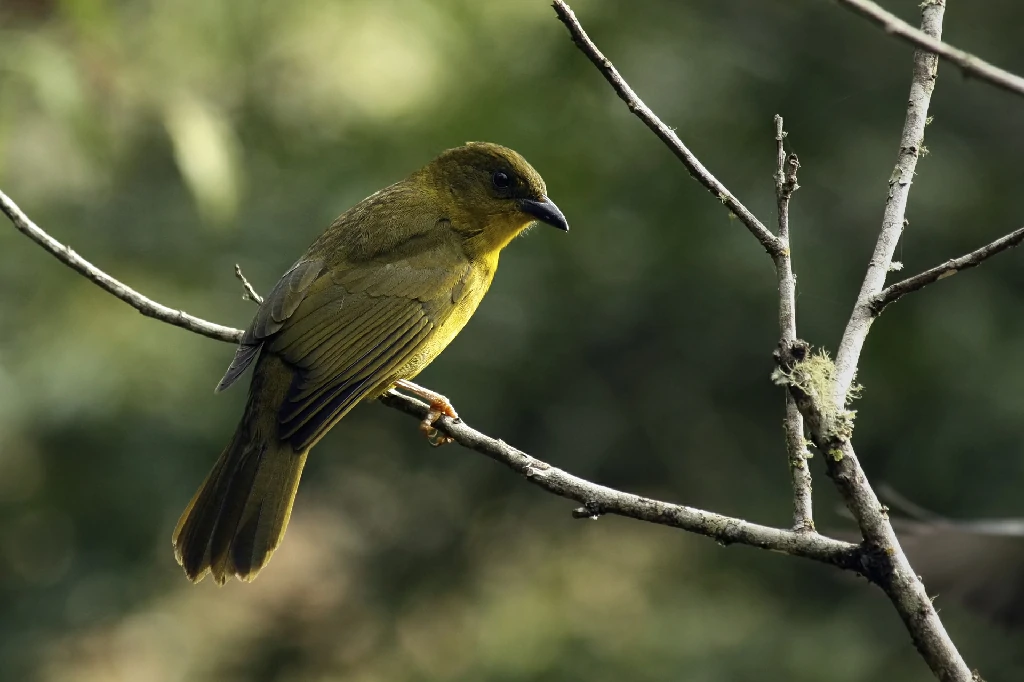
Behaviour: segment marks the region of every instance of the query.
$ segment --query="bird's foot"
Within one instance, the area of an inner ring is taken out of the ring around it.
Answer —
[[[420,424],[420,429],[432,446],[437,447],[448,443],[455,442],[453,438],[440,432],[434,425],[443,415],[455,420],[459,419],[458,415],[451,403],[445,396],[407,380],[400,380],[396,382],[396,387],[404,390],[428,401],[429,409],[427,414]]]

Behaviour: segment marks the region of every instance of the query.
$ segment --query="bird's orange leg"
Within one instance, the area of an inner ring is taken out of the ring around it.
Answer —
[[[426,400],[429,404],[429,412],[420,424],[420,429],[426,436],[431,445],[436,447],[455,441],[451,437],[440,433],[434,426],[435,422],[444,415],[456,420],[460,418],[451,403],[445,396],[407,380],[398,380],[394,386]]]

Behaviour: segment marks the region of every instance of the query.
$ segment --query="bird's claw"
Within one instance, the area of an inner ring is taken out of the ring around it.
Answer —
[[[438,394],[432,397],[429,410],[425,418],[421,421],[420,428],[432,446],[437,447],[454,442],[454,438],[438,430],[434,425],[442,416],[446,416],[454,420],[458,420],[458,415],[449,401],[445,397]]]
[[[433,427],[429,427],[423,428],[421,425],[421,428],[425,434],[429,444],[434,447],[437,447],[454,442],[453,438],[443,433],[439,430]]]
[[[441,417],[446,416],[457,422],[459,421],[458,415],[451,403],[445,396],[430,390],[406,380],[400,380],[396,382],[395,387],[409,392],[428,401],[429,405],[428,412],[420,424],[420,430],[427,438],[431,445],[436,447],[455,441],[452,437],[439,431],[434,425]]]

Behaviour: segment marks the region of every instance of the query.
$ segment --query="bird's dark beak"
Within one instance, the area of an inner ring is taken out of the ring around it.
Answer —
[[[569,227],[566,218],[557,206],[550,199],[545,196],[539,201],[531,199],[524,199],[520,200],[520,207],[526,213],[534,217],[538,220],[564,231],[568,231]]]

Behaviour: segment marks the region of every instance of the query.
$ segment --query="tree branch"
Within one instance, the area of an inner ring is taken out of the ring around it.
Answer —
[[[883,289],[893,256],[906,222],[905,217],[908,198],[924,138],[928,109],[935,82],[938,60],[934,54],[919,49],[914,56],[914,67],[907,112],[901,139],[897,163],[889,179],[889,191],[884,210],[882,227],[860,291],[839,346],[836,359],[837,373],[833,401],[837,409],[843,409],[856,374],[861,352],[875,315],[870,304],[875,296]],[[929,0],[922,5],[922,30],[937,41],[941,36],[945,0]]]
[[[843,409],[833,409],[830,395],[817,392],[828,384],[821,381],[821,366],[812,369],[809,345],[800,340],[780,347],[778,359],[783,378],[780,382],[786,384],[807,424],[811,439],[825,460],[828,475],[834,482],[846,506],[853,515],[863,536],[868,578],[885,591],[904,623],[918,651],[937,678],[943,682],[971,682],[975,679],[945,629],[922,583],[911,566],[897,539],[883,507],[868,482],[852,446],[852,414]]]
[[[677,528],[712,538],[723,544],[743,544],[806,558],[864,574],[858,546],[825,537],[814,532],[797,532],[763,526],[682,505],[672,504],[618,491],[577,477],[530,456],[500,440],[491,438],[461,422],[443,416],[434,426],[463,446],[485,455],[524,476],[531,483],[551,493],[580,503],[584,506],[573,514],[579,517],[595,517],[604,514],[612,514]],[[381,398],[382,403],[420,419],[426,416],[428,407],[425,403],[393,391]]]
[[[976,77],[1008,92],[1024,96],[1024,78],[1006,71],[986,62],[971,54],[943,42],[929,32],[916,29],[870,0],[837,0],[840,4],[857,13],[883,28],[885,32],[895,36],[921,49],[935,54],[959,67],[965,75]],[[944,5],[946,0],[928,0],[924,4]]]
[[[885,307],[907,294],[921,289],[931,284],[956,274],[961,271],[979,266],[986,260],[1021,243],[1024,239],[1024,228],[1021,228],[974,251],[957,258],[953,258],[937,266],[888,286],[871,299],[870,306],[872,313],[877,317]]]
[[[587,56],[633,113],[664,142],[697,181],[722,202],[751,232],[773,258],[778,257],[784,248],[779,238],[774,235],[720,182],[713,176],[683,143],[673,130],[661,121],[643,102],[588,36],[570,8],[563,0],[554,0],[553,7],[558,17],[567,28],[575,44]]]
[[[29,219],[7,195],[0,191],[0,209],[11,221],[13,226],[62,262],[106,291],[130,305],[144,315],[213,339],[237,343],[241,338],[243,331],[209,322],[158,303],[133,290],[96,267],[66,246],[50,236]]]
[[[584,480],[534,458],[501,441],[489,437],[461,421],[443,417],[434,426],[465,447],[487,456],[521,474],[538,487],[584,505],[582,516],[613,514],[673,527],[712,538],[723,544],[742,544],[806,558],[863,574],[860,547],[817,534],[773,528],[689,507],[659,501],[622,492]],[[62,262],[147,316],[217,340],[237,343],[243,334],[241,330],[221,326],[166,307],[151,300],[95,267],[58,242],[31,221],[4,193],[0,191],[0,208],[17,228]],[[385,405],[422,420],[430,408],[424,403],[392,391],[380,399]],[[239,269],[235,269],[243,283]]]
[[[263,302],[263,298],[256,291],[244,275],[239,264],[235,264],[234,270],[236,278],[240,281],[244,289],[243,300],[248,300],[256,303],[260,306]]]
[[[869,300],[881,290],[902,230],[908,193],[922,142],[937,61],[936,56],[919,52],[915,57],[914,77],[898,163],[891,179],[883,227],[859,297],[839,351],[844,363],[838,371],[822,356],[816,356],[827,365],[828,381],[809,382],[801,377],[808,350],[807,344],[795,339],[795,305],[789,303],[795,289],[788,247],[788,202],[796,186],[797,161],[784,155],[782,121],[776,120],[779,161],[776,181],[780,216],[780,235],[769,242],[757,228],[764,229],[760,222],[743,221],[773,257],[778,273],[780,290],[780,328],[783,339],[779,351],[780,382],[789,386],[789,394],[810,430],[813,443],[825,454],[827,470],[864,535],[868,577],[886,592],[906,626],[918,650],[935,675],[944,682],[971,682],[972,675],[946,632],[925,591],[901,549],[880,503],[861,469],[850,442],[852,418],[844,408],[871,320]],[[564,1],[555,0],[554,8],[576,43],[607,79],[621,99],[678,155],[694,177],[711,190],[704,169],[678,139],[637,97],[610,63],[590,40]],[[941,34],[942,0],[929,0],[924,9],[924,29],[937,37]],[[795,496],[799,499],[802,482],[795,480]],[[791,424],[787,423],[787,441],[793,432]],[[826,391],[812,391],[814,385]]]
[[[776,115],[774,119],[776,132],[777,152],[776,189],[779,228],[778,237],[783,247],[775,261],[779,291],[779,317],[781,344],[791,343],[797,340],[796,323],[796,279],[792,269],[789,224],[789,206],[792,195],[798,187],[797,174],[800,164],[796,154],[786,155],[784,141],[786,136],[781,115]],[[794,512],[794,530],[814,531],[812,495],[812,480],[807,461],[810,455],[805,444],[803,419],[792,396],[787,391],[785,398],[784,430],[793,492]]]

